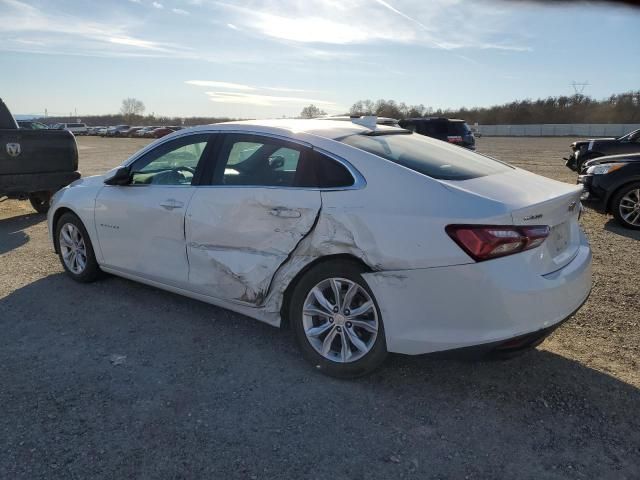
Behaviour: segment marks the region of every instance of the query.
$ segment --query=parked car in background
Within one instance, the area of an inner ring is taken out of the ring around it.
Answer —
[[[96,134],[102,137],[105,137],[107,134],[107,132],[110,127],[104,126],[106,127],[100,127],[96,130]]]
[[[164,127],[160,127],[155,129],[150,132],[150,136],[153,138],[161,138],[182,128],[183,127],[170,126],[166,126]]]
[[[99,133],[101,129],[105,129],[106,131],[106,127],[102,126],[92,126],[88,127],[88,135],[99,135]]]
[[[34,130],[40,130],[47,129],[50,128],[46,125],[40,122],[28,120],[17,120],[18,127],[21,129]]]
[[[136,132],[135,135],[137,137],[147,137],[148,134],[152,131],[160,127],[158,126],[146,126]]]
[[[86,124],[82,123],[59,123],[54,125],[53,129],[61,130],[65,130],[69,131],[75,135],[86,135],[88,130]]]
[[[590,160],[584,163],[582,172],[578,178],[578,183],[582,184],[584,188],[582,199],[583,204],[604,213],[611,213],[621,226],[632,229],[640,229],[640,153],[606,156]]]
[[[108,128],[106,134],[106,136],[111,137],[117,137],[124,136],[124,133],[128,131],[131,127],[128,125],[116,125],[118,126],[113,126]]]
[[[137,126],[135,127],[131,127],[127,130],[122,132],[122,136],[130,138],[134,137],[136,133],[137,132],[143,128],[142,126]]]
[[[29,199],[34,209],[40,213],[45,213],[49,207],[51,194],[81,177],[78,171],[78,151],[74,135],[63,129],[20,129],[4,103],[0,98],[0,196],[24,200]]]
[[[581,172],[583,166],[586,162],[595,158],[612,155],[632,153],[640,153],[640,128],[617,138],[605,138],[591,139],[573,142],[570,146],[572,151],[568,158],[564,158],[567,167],[573,171]]]
[[[435,117],[429,117],[425,118],[411,118],[398,121],[401,127],[423,135],[457,145],[471,150],[475,150],[475,139],[473,134],[464,120]]]
[[[545,178],[478,154],[406,130],[373,124],[373,128],[342,121],[310,120],[275,120],[216,124],[180,131],[154,142],[105,175],[85,178],[55,195],[48,219],[50,238],[66,273],[77,282],[95,281],[102,270],[233,310],[276,326],[288,323],[303,354],[317,370],[340,377],[362,376],[379,366],[389,351],[413,355],[472,347],[476,352],[515,354],[535,347],[585,302],[591,289],[591,251],[578,222],[581,188]]]

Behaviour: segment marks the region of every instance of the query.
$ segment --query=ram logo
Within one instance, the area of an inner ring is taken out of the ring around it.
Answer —
[[[577,202],[573,201],[575,202],[571,202],[568,206],[568,211],[572,213],[573,212],[575,211],[577,206]]]
[[[6,150],[7,154],[11,157],[18,157],[21,153],[21,145],[18,143],[7,143],[6,146]]]

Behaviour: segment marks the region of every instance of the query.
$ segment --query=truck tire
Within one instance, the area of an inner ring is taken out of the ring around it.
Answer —
[[[34,192],[29,194],[29,200],[32,206],[38,213],[45,214],[48,212],[50,206],[51,192]]]

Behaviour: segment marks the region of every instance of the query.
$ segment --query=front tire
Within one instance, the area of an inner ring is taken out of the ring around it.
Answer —
[[[326,375],[342,378],[355,378],[372,372],[382,364],[387,355],[384,327],[378,305],[371,290],[362,276],[365,270],[353,261],[330,261],[319,265],[306,272],[294,288],[289,304],[288,317],[297,343],[305,359]]]
[[[58,221],[55,228],[55,233],[56,249],[63,267],[69,276],[76,281],[84,283],[92,282],[98,279],[102,274],[96,259],[90,238],[82,222],[75,214],[69,212],[62,215]]]
[[[611,210],[617,222],[624,227],[629,229],[640,230],[640,182],[635,182],[621,188],[614,196],[611,203]]]
[[[47,213],[50,207],[51,192],[35,192],[29,194],[29,200],[32,206],[36,212],[43,214]]]

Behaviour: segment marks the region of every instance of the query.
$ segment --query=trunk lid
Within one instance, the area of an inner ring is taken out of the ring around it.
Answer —
[[[501,204],[511,215],[513,225],[522,226],[547,225],[551,230],[549,236],[542,245],[526,253],[534,253],[533,268],[542,275],[561,269],[571,261],[577,252],[580,244],[580,229],[578,219],[581,207],[580,202],[581,188],[553,180],[519,169],[515,169],[508,172],[461,181],[441,181],[449,188]],[[477,223],[484,223],[480,217]]]

